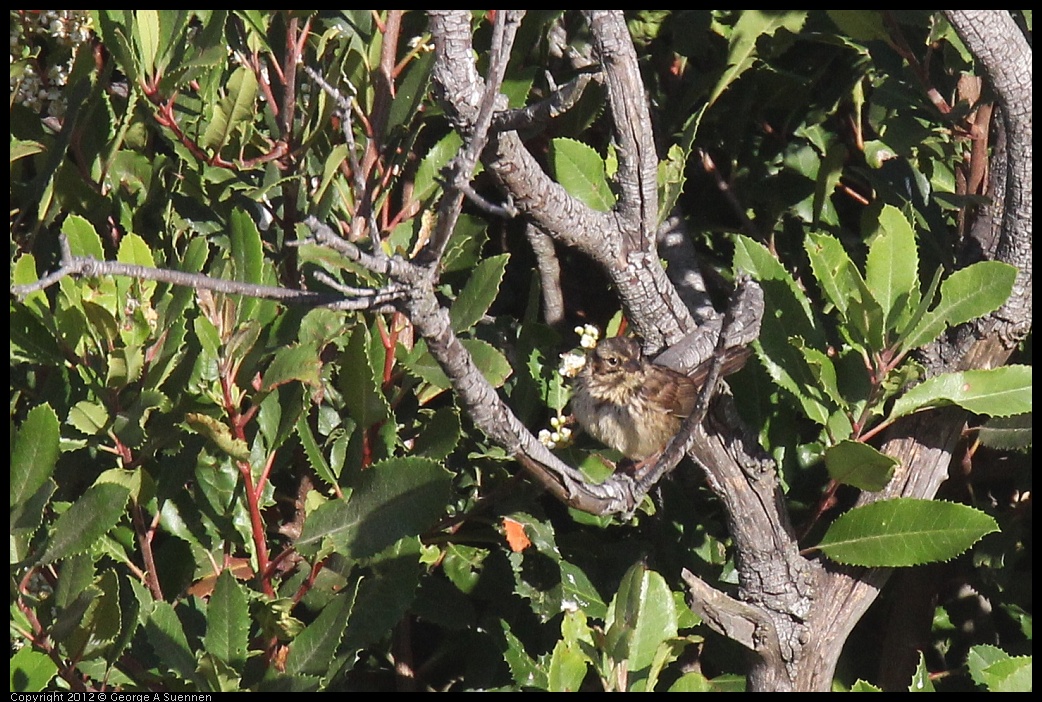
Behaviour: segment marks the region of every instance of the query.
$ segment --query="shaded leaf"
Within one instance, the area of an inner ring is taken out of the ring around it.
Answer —
[[[162,601],[156,601],[153,606],[152,612],[145,622],[145,632],[147,640],[158,657],[167,669],[184,679],[194,681],[196,677],[196,659],[185,635],[184,628],[172,604]]]
[[[351,587],[335,596],[331,602],[325,606],[316,619],[299,633],[289,647],[285,672],[291,675],[304,674],[322,675],[328,671],[333,661],[333,655],[340,642],[355,604],[358,589]]]
[[[389,459],[373,465],[361,474],[359,482],[347,500],[333,500],[322,505],[309,515],[297,543],[298,550],[305,554],[315,555],[325,539],[329,539],[340,553],[355,559],[372,555],[406,536],[418,535],[443,513],[449,496],[451,474],[434,461],[416,457]]]
[[[241,585],[237,582],[230,569],[224,569],[217,579],[207,610],[207,627],[204,642],[206,651],[239,672],[245,663],[250,621],[246,594]]]
[[[899,461],[880,452],[867,444],[849,440],[844,440],[826,450],[825,457],[826,466],[830,477],[835,481],[869,491],[878,491],[883,489],[889,482]]]

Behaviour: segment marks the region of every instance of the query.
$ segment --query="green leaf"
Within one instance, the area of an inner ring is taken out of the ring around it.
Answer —
[[[145,622],[145,637],[160,660],[168,670],[178,675],[185,681],[196,681],[196,659],[186,638],[183,626],[173,606],[165,601],[156,601],[151,614]]]
[[[104,535],[116,525],[124,514],[124,509],[129,493],[126,487],[111,483],[103,483],[91,487],[64,513],[60,516],[55,524],[53,534],[40,561],[41,564],[47,564],[62,558],[87,551]]]
[[[610,211],[615,203],[615,197],[611,190],[605,172],[604,160],[593,148],[581,142],[565,138],[557,138],[552,140],[550,147],[550,160],[553,175],[569,194],[596,210],[603,211]]]
[[[347,347],[344,351],[337,385],[342,391],[346,408],[351,418],[355,420],[363,430],[391,416],[391,409],[381,391],[382,372],[377,370],[370,355],[368,329],[360,325],[352,331]]]
[[[908,692],[935,692],[930,672],[925,662],[925,657],[920,650],[918,663],[909,686]]]
[[[399,126],[406,127],[416,114],[418,108],[424,97],[430,77],[434,56],[434,52],[424,52],[411,61],[398,85],[389,111],[387,127],[389,130]]]
[[[453,407],[442,407],[422,420],[423,429],[416,438],[413,447],[413,452],[419,456],[441,461],[445,459],[455,448],[461,437],[461,426],[458,410]]]
[[[762,36],[772,36],[780,29],[784,28],[793,33],[798,32],[804,24],[807,14],[806,10],[792,11],[776,11],[744,10],[736,23],[731,34],[727,60],[728,66],[709,95],[707,106],[713,104],[717,99],[740,75],[753,66],[757,56],[757,41]]]
[[[239,125],[252,117],[258,86],[257,78],[253,71],[241,66],[232,73],[227,83],[226,95],[218,104],[214,105],[212,117],[200,141],[200,146],[217,153],[227,144],[232,134]]]
[[[862,286],[861,275],[839,240],[828,234],[811,232],[807,235],[804,245],[812,270],[827,301],[833,305],[842,317],[846,318],[849,306],[859,298]]]
[[[56,412],[46,403],[31,409],[14,437],[11,455],[10,471],[10,507],[13,508],[24,503],[37,492],[52,475],[59,453],[59,444],[60,434]]]
[[[866,262],[865,280],[872,297],[880,305],[883,315],[883,328],[887,331],[897,327],[900,320],[906,321],[912,310],[918,303],[918,255],[914,232],[910,224],[896,207],[885,205],[879,216],[879,231],[870,246]]]
[[[302,674],[321,675],[329,671],[333,662],[333,656],[340,642],[355,604],[357,588],[351,587],[335,596],[331,602],[326,605],[315,620],[300,632],[290,645],[286,661],[286,673],[291,675]]]
[[[998,309],[1009,298],[1018,269],[1008,264],[995,261],[979,262],[953,273],[941,285],[941,299],[937,306],[927,313],[902,344],[903,349],[910,350],[926,345],[938,337],[946,327],[964,323]]]
[[[27,645],[21,648],[10,657],[10,689],[12,693],[39,692],[46,688],[57,672],[57,666],[49,656]]]
[[[459,333],[468,330],[483,317],[497,296],[510,254],[502,254],[482,261],[475,267],[471,276],[451,306],[449,313],[453,331]]]
[[[321,361],[315,348],[310,345],[292,345],[279,348],[263,376],[262,387],[263,392],[270,392],[279,386],[295,381],[308,384],[316,388],[321,386]]]
[[[351,614],[340,649],[353,652],[385,639],[387,635],[406,613],[415,599],[421,575],[425,569],[420,562],[420,540],[414,536],[401,539],[368,561],[371,576],[363,578],[359,584],[355,607]]]
[[[556,644],[551,654],[549,668],[547,675],[547,690],[551,692],[575,692],[580,691],[580,687],[587,673],[588,659],[577,643],[559,639]]]
[[[73,214],[68,216],[62,224],[62,232],[67,238],[71,252],[74,256],[91,257],[101,260],[105,259],[102,244],[96,230],[90,222],[80,215]]]
[[[250,623],[247,596],[241,585],[237,582],[230,569],[225,568],[217,579],[207,610],[207,627],[204,642],[205,650],[240,673],[245,663]]]
[[[243,439],[233,437],[230,428],[222,422],[207,415],[189,412],[185,416],[185,421],[192,430],[201,435],[206,437],[224,453],[234,459],[246,461],[250,459],[250,448]]]
[[[683,190],[686,180],[685,169],[689,152],[675,143],[670,147],[666,158],[659,162],[658,168],[659,204],[658,223],[661,224],[672,212]]]
[[[827,10],[826,12],[831,20],[835,23],[842,33],[847,35],[856,40],[864,42],[879,40],[889,41],[891,36],[883,23],[880,12],[875,10]]]
[[[324,539],[330,539],[337,551],[352,559],[362,558],[376,553],[406,536],[418,535],[433,523],[444,511],[449,498],[451,474],[434,461],[416,457],[389,459],[375,464],[361,473],[359,482],[347,500],[333,500],[321,506],[309,515],[297,543],[297,549],[306,555],[316,555]]]
[[[671,592],[663,577],[656,572],[648,569],[642,564],[634,564],[623,577],[618,590],[609,607],[605,621],[606,651],[617,666],[624,663],[631,674],[651,666],[660,645],[677,635],[677,614]]]
[[[263,243],[255,222],[244,210],[236,208],[230,216],[229,227],[231,255],[234,262],[234,279],[241,282],[261,285],[264,281],[264,260]],[[260,304],[259,299],[243,296],[239,301],[237,317],[241,322],[254,320],[254,312]]]
[[[1032,412],[1032,366],[1012,365],[993,369],[975,370],[944,374],[928,379],[910,390],[895,401],[891,414],[891,419],[906,415],[925,407],[954,404],[974,413],[992,416],[1008,416]]]
[[[139,52],[141,70],[145,75],[150,76],[154,74],[160,38],[160,29],[159,14],[157,10],[137,10],[133,36]]]
[[[761,331],[758,343],[760,357],[773,381],[793,395],[801,405],[807,417],[825,426],[831,411],[830,403],[818,388],[817,383],[800,349],[804,347],[825,348],[824,335],[816,326],[807,298],[792,277],[763,245],[747,237],[737,235],[734,260],[734,269],[745,271],[758,281],[763,289],[766,309],[761,324]]]
[[[461,135],[454,130],[452,130],[431,147],[418,166],[414,184],[413,197],[421,202],[433,194],[438,186],[438,178],[442,170],[448,163],[460,150],[463,144]]]
[[[548,686],[547,671],[526,653],[524,643],[510,629],[509,621],[502,617],[499,621],[503,631],[506,648],[502,655],[508,666],[516,684],[527,690],[546,690]]]
[[[962,504],[909,498],[898,498],[880,501],[856,508],[840,516],[831,526],[818,546],[829,558],[840,563],[870,567],[901,567],[948,560],[964,552],[986,534],[998,531],[998,526],[992,516]]]
[[[338,484],[339,469],[334,472],[322,451],[310,428],[306,413],[302,413],[298,418],[297,425],[297,435],[300,439],[310,466],[323,481],[332,486]]]
[[[477,339],[462,339],[461,343],[471,355],[475,364],[489,383],[494,387],[499,388],[513,372],[509,363],[501,351],[485,341]]]
[[[978,434],[981,444],[993,448],[1009,450],[1027,451],[1032,445],[1032,414],[1021,414],[1006,418],[1002,417],[991,419],[981,426]]]
[[[848,440],[844,440],[833,446],[828,448],[825,453],[826,466],[830,477],[837,482],[853,486],[863,490],[874,491],[882,490],[889,482],[899,462],[864,443]]]
[[[1032,658],[1028,656],[1012,656],[997,647],[989,645],[976,645],[971,648],[968,654],[966,663],[971,677],[976,684],[984,686],[989,692],[1032,692]]]

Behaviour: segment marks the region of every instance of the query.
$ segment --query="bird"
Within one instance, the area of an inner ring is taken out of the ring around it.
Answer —
[[[586,432],[602,443],[641,465],[657,455],[678,431],[683,420],[691,414],[713,359],[702,363],[688,375],[655,363],[645,356],[638,341],[632,337],[618,336],[602,340],[594,348],[578,376],[571,401],[572,414]],[[726,351],[721,360],[721,377],[740,369],[750,354],[748,347],[735,347]]]

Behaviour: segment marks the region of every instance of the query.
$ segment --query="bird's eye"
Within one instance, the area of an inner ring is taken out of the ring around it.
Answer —
[[[619,360],[617,357],[613,356],[609,356],[607,359],[608,364],[613,367],[617,366],[619,364]]]

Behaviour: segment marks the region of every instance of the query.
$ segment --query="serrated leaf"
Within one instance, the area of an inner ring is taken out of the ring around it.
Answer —
[[[740,75],[753,66],[757,55],[757,41],[762,36],[773,36],[780,28],[785,28],[794,33],[800,31],[807,16],[807,11],[771,11],[747,10],[742,12],[731,33],[727,60],[728,66],[709,95],[707,106],[713,104],[716,100]]]
[[[237,671],[241,671],[246,659],[250,620],[246,593],[234,577],[230,569],[225,568],[217,579],[207,610],[207,628],[204,640],[205,650]]]
[[[907,318],[918,303],[918,252],[916,247],[915,234],[910,224],[897,208],[886,204],[880,213],[878,222],[880,231],[870,245],[866,261],[865,281],[873,299],[881,306],[884,330],[895,328],[898,320]]]
[[[59,454],[59,443],[60,435],[58,417],[48,403],[31,409],[14,437],[10,467],[10,507],[13,508],[26,502],[40,489],[52,474]]]
[[[286,661],[286,673],[291,675],[304,674],[322,675],[330,669],[336,649],[340,642],[355,604],[357,588],[351,587],[335,596],[332,601],[325,606],[316,619],[299,633],[290,645]]]
[[[976,645],[971,648],[967,656],[967,665],[970,675],[974,682],[985,687],[989,692],[1032,692],[1032,658],[1028,656],[1011,656],[997,647],[989,645]]]
[[[422,159],[416,173],[413,195],[416,199],[423,201],[433,193],[438,185],[438,177],[444,167],[448,164],[449,160],[457,154],[462,146],[462,138],[455,130],[451,130],[433,146]]]
[[[102,431],[108,426],[109,418],[107,410],[101,405],[84,400],[77,403],[69,412],[68,423],[81,432],[89,436],[96,434]]]
[[[509,378],[513,371],[508,361],[501,351],[484,341],[477,339],[462,339],[461,342],[471,355],[475,364],[489,383],[494,387],[498,388]]]
[[[71,253],[75,256],[90,257],[102,260],[104,256],[101,240],[94,227],[90,222],[80,215],[73,214],[68,216],[62,224],[62,233],[67,237]]]
[[[415,599],[421,576],[425,569],[420,562],[420,541],[416,536],[401,539],[369,561],[371,577],[363,578],[359,584],[355,608],[352,612],[341,645],[342,650],[352,651],[369,646],[384,639],[386,635],[404,616]]]
[[[146,639],[166,668],[185,680],[192,681],[196,680],[196,659],[188,643],[182,623],[178,617],[173,605],[164,601],[156,601],[153,606],[152,612],[145,622]]]
[[[321,506],[309,515],[297,543],[297,549],[307,556],[317,553],[324,540],[329,539],[339,552],[353,559],[363,558],[378,552],[406,536],[418,535],[443,513],[449,498],[451,474],[435,461],[416,457],[389,459],[375,464],[361,473],[359,482],[347,500],[333,500]]]
[[[761,359],[770,376],[775,383],[792,394],[802,406],[807,417],[825,426],[830,414],[830,404],[820,391],[799,347],[825,348],[823,334],[816,326],[807,297],[799,288],[792,277],[763,245],[747,237],[737,236],[735,243],[734,268],[749,273],[763,288],[766,307],[762,320],[758,344]]]
[[[941,285],[941,298],[936,307],[928,312],[903,342],[902,348],[911,350],[932,342],[949,326],[961,324],[996,310],[1009,298],[1016,275],[1017,269],[1009,264],[995,261],[982,261],[974,264],[951,274]]]
[[[270,392],[279,386],[293,381],[297,381],[317,387],[321,386],[321,361],[315,348],[309,345],[292,345],[279,348],[263,376],[262,388],[264,392]]]
[[[370,355],[369,346],[369,331],[360,324],[352,333],[344,351],[337,385],[342,391],[346,408],[350,417],[356,421],[361,428],[365,429],[391,416],[391,409],[380,389],[383,371],[378,372]]]
[[[933,692],[935,691],[928,667],[926,666],[924,654],[920,651],[917,665],[908,689],[909,692]]]
[[[186,413],[185,420],[189,427],[197,433],[206,437],[223,452],[234,459],[248,461],[250,457],[250,449],[244,440],[232,436],[230,428],[222,422],[216,419],[200,413]]]
[[[322,451],[310,428],[306,414],[302,413],[298,418],[297,425],[297,435],[300,439],[310,466],[320,478],[330,485],[338,485],[339,470],[334,472]]]
[[[483,260],[474,268],[471,276],[449,310],[452,329],[457,333],[468,330],[478,322],[486,313],[498,294],[510,254],[503,254]]]
[[[1026,451],[1032,446],[1032,414],[1022,414],[1009,417],[1002,417],[990,419],[979,429],[978,437],[983,445],[996,449]]]
[[[47,564],[67,556],[83,552],[92,547],[97,540],[115,526],[124,514],[125,505],[130,492],[123,486],[110,483],[105,483],[92,486],[64,513],[59,517],[54,527],[54,532],[40,561],[41,564]]]
[[[940,501],[905,498],[898,498],[873,503],[853,509],[839,517],[831,526],[818,546],[829,558],[840,563],[870,567],[901,567],[948,560],[964,552],[986,534],[998,531],[998,525],[990,515],[965,505]]]
[[[146,242],[139,236],[131,232],[126,234],[122,239],[117,254],[117,261],[124,263],[154,268],[155,262],[151,251]],[[116,281],[118,290],[124,295],[134,286],[141,291],[138,303],[146,303],[151,301],[153,293],[156,287],[156,282],[147,280],[134,280],[118,277]]]
[[[416,455],[440,461],[445,459],[455,448],[460,438],[461,428],[458,410],[453,407],[443,407],[432,414],[429,419],[423,420],[423,429],[416,438],[413,447],[413,451]]]
[[[830,235],[821,233],[808,233],[804,245],[812,270],[825,297],[836,309],[842,317],[846,317],[848,308],[859,296],[861,275],[839,240]]]
[[[1006,416],[1029,413],[1032,407],[1032,366],[1012,365],[993,369],[975,370],[944,374],[930,378],[910,390],[896,400],[891,413],[891,419],[909,414],[921,408],[951,404],[957,405],[971,412],[992,416]]]
[[[615,204],[615,197],[610,188],[605,171],[604,159],[591,147],[581,142],[565,138],[557,138],[552,140],[550,148],[550,162],[553,176],[565,189],[571,195],[595,210],[609,212]]]
[[[849,440],[844,440],[826,450],[825,455],[826,466],[830,477],[837,482],[853,486],[863,490],[874,491],[882,490],[889,482],[899,461],[880,452],[867,444]]]
[[[659,162],[658,169],[658,183],[660,192],[659,203],[658,223],[661,224],[672,212],[683,190],[686,179],[685,171],[688,154],[680,145],[673,144],[670,148],[665,159]]]

